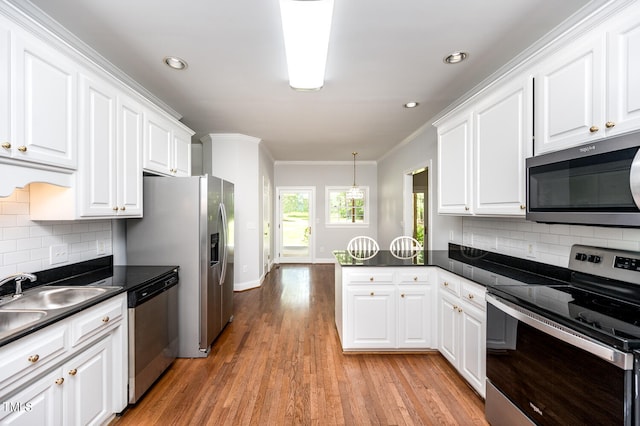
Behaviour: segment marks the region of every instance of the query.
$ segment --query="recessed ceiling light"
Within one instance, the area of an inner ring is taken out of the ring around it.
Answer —
[[[187,62],[182,59],[178,57],[172,56],[168,56],[163,59],[164,63],[168,66],[173,69],[179,70],[183,70],[187,68],[188,66]]]
[[[418,106],[419,104],[418,102],[412,101],[404,104],[404,107],[407,108],[414,108]]]
[[[443,61],[448,64],[455,64],[461,62],[466,59],[467,59],[469,55],[467,52],[459,51],[455,51],[457,52],[453,52],[445,57],[444,57]]]

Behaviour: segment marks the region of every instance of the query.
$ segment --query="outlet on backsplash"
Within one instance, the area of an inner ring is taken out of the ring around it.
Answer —
[[[68,260],[68,244],[59,244],[50,246],[50,257],[49,261],[50,265],[52,265],[67,262]]]

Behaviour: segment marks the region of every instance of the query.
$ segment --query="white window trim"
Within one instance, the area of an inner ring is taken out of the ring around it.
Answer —
[[[330,192],[347,192],[352,186],[325,186],[325,228],[368,228],[370,223],[369,218],[369,208],[370,204],[369,191],[369,186],[358,186],[365,193],[364,214],[364,223],[331,223],[330,220],[331,209],[330,202]]]

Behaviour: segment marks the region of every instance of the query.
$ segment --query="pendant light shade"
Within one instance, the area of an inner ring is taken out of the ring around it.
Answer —
[[[353,184],[347,193],[346,196],[348,200],[360,200],[364,198],[364,192],[357,186],[356,181],[356,160],[357,152],[352,152],[353,158]]]

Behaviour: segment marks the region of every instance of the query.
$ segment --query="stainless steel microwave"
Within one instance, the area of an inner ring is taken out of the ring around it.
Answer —
[[[608,226],[640,227],[640,132],[591,143],[526,159],[527,201],[526,219],[531,221],[553,223],[582,224]]]

